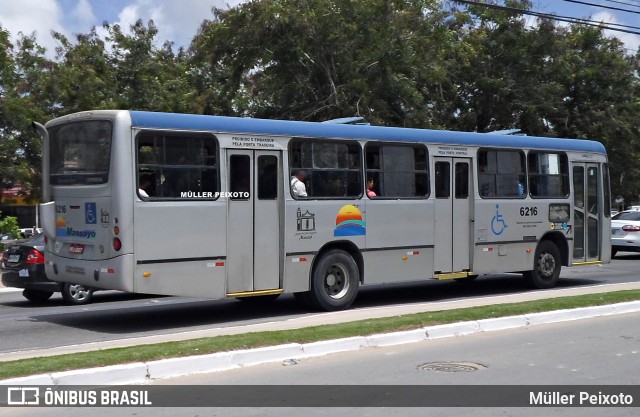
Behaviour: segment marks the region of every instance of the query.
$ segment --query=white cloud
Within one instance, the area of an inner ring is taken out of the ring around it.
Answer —
[[[93,12],[92,6],[88,0],[80,0],[72,12],[72,16],[77,20],[79,25],[89,27],[93,25],[96,20],[96,17]]]
[[[26,35],[36,31],[38,43],[47,49],[49,57],[53,57],[57,43],[50,35],[52,30],[63,34],[72,40],[75,33],[87,33],[95,26],[100,35],[105,36],[101,26],[104,21],[113,24],[119,24],[125,33],[129,33],[129,27],[141,18],[145,24],[152,19],[159,31],[156,39],[160,45],[169,39],[177,47],[188,47],[191,41],[196,34],[203,20],[212,18],[211,7],[221,7],[234,6],[247,0],[120,0],[104,2],[106,0],[81,0],[61,2],[60,0],[0,0],[0,26],[11,33],[11,39],[14,44],[20,31]],[[121,7],[115,22],[113,17],[101,15],[108,5],[112,9]],[[69,5],[70,10],[63,10],[62,5]]]
[[[616,37],[622,41],[627,49],[629,54],[635,53],[640,46],[640,35],[617,31],[605,30],[605,34],[609,37]],[[618,24],[623,24],[615,15],[605,11],[601,11],[593,15],[591,19],[597,22],[601,22],[610,26]]]
[[[119,15],[117,24],[125,31],[140,18],[145,24],[152,19],[159,32],[155,39],[161,44],[168,40],[173,42],[175,47],[188,46],[200,27],[201,23],[206,19],[212,19],[211,7],[224,7],[237,5],[245,0],[140,0],[134,0],[132,3],[123,8]]]
[[[12,42],[15,44],[20,32],[28,36],[34,32],[36,32],[38,43],[52,52],[57,44],[49,34],[52,30],[66,34],[65,28],[61,23],[62,10],[56,0],[23,0],[19,1],[11,0],[0,0],[0,25],[6,30],[10,32]]]

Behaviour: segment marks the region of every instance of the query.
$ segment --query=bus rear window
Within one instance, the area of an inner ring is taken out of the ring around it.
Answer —
[[[111,145],[112,127],[110,121],[83,121],[57,126],[50,129],[50,184],[55,185],[92,185],[103,184],[108,182]]]

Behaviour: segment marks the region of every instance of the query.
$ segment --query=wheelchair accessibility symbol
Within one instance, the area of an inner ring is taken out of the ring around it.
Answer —
[[[502,215],[499,211],[499,206],[497,203],[496,208],[496,213],[492,218],[491,222],[491,226],[492,232],[496,235],[501,235],[508,226]]]

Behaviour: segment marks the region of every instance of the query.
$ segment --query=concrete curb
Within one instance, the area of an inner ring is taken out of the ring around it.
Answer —
[[[183,376],[192,374],[222,371],[248,366],[280,361],[295,364],[298,359],[322,356],[338,352],[351,351],[367,348],[387,346],[488,332],[620,314],[640,312],[640,300],[617,304],[555,311],[433,326],[407,331],[356,337],[302,344],[297,343],[260,348],[162,360],[54,373],[17,378],[0,381],[0,385],[114,385],[143,384],[152,380]]]

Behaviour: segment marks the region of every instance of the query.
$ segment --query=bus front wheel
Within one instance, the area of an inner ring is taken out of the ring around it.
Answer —
[[[309,294],[310,300],[313,306],[326,311],[333,311],[346,309],[352,304],[356,297],[358,291],[359,279],[359,270],[357,264],[347,252],[337,249],[333,249],[324,254],[315,267],[312,276],[311,288]]]
[[[561,270],[561,258],[559,249],[552,241],[545,240],[540,242],[536,250],[534,261],[533,270],[525,272],[524,276],[532,286],[538,289],[545,289],[554,287],[557,283]]]

